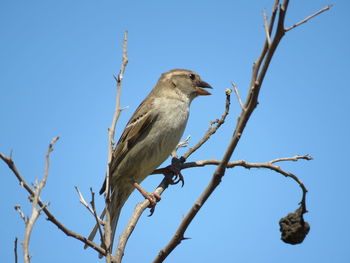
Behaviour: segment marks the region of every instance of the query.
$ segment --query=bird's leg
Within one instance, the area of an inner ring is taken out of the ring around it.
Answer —
[[[150,216],[154,213],[155,207],[158,201],[159,202],[161,200],[161,196],[156,193],[150,193],[144,190],[138,183],[134,183],[134,187],[140,192],[145,199],[149,200],[150,203],[149,208],[151,208],[149,217]]]

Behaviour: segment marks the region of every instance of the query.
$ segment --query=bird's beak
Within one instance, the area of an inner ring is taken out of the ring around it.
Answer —
[[[211,93],[204,89],[202,88],[207,88],[212,89],[212,88],[207,82],[200,80],[196,83],[197,89],[197,94],[203,96],[207,95],[211,95]]]

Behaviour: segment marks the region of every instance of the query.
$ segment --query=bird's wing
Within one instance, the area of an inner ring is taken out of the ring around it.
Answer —
[[[139,106],[127,124],[114,150],[111,162],[110,173],[113,174],[122,160],[124,159],[127,154],[135,145],[139,140],[142,135],[148,132],[157,118],[158,114],[151,110],[153,106],[153,101],[148,98],[146,98]],[[105,181],[100,191],[101,195],[105,190]]]

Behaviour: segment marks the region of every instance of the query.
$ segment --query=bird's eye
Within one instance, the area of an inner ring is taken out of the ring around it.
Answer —
[[[191,80],[194,80],[195,79],[195,75],[191,73],[191,74],[188,75]]]

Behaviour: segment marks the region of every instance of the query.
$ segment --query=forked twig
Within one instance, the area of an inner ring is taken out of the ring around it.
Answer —
[[[41,211],[46,208],[47,204],[44,204],[39,200],[41,192],[45,186],[48,176],[49,162],[49,158],[50,154],[53,150],[53,146],[55,142],[60,138],[57,135],[50,143],[46,155],[46,163],[44,173],[44,177],[40,183],[37,179],[34,185],[34,190],[30,187],[22,180],[20,180],[21,185],[23,185],[26,189],[30,189],[31,196],[30,201],[32,202],[32,206],[31,213],[30,217],[26,217],[22,211],[20,205],[16,205],[15,208],[19,213],[21,218],[25,221],[25,232],[23,241],[22,246],[23,244],[23,254],[25,263],[29,263],[30,261],[29,246],[31,234],[35,223],[39,216]],[[11,158],[5,156],[0,153],[0,157],[9,167],[14,173],[18,179],[22,179],[14,164]],[[17,262],[17,237],[15,243],[15,256]]]
[[[95,204],[95,197],[94,199],[95,194],[90,186],[91,198],[91,202],[90,202],[92,209],[93,213],[98,229],[99,234],[100,236],[100,240],[103,240],[103,232],[101,226],[102,225],[103,227],[104,223],[101,218],[97,215]]]
[[[79,200],[82,205],[87,208],[90,213],[94,216],[98,225],[102,225],[104,224],[103,222],[98,216],[96,212],[93,207],[90,207],[90,206],[85,200],[82,193],[81,192],[77,186],[74,186],[79,196]],[[90,190],[92,191],[91,188]],[[95,201],[90,201],[93,202]]]
[[[81,241],[94,249],[98,252],[102,254],[106,254],[105,250],[93,242],[81,235],[72,231],[66,227],[59,221],[56,218],[49,210],[45,204],[39,199],[38,200],[38,204],[47,217],[47,220],[51,221],[54,224],[63,232],[68,236],[74,237],[75,238]],[[35,192],[23,178],[17,168],[14,162],[11,157],[12,156],[8,157],[0,153],[0,159],[2,159],[8,166],[18,180],[21,186],[29,193],[33,200],[35,193]]]
[[[45,208],[46,208],[47,204],[44,204],[38,208],[39,197],[40,197],[41,192],[45,186],[48,177],[49,163],[49,158],[50,154],[53,150],[53,146],[55,143],[59,138],[57,135],[50,143],[46,154],[46,163],[44,172],[44,176],[41,182],[37,180],[34,186],[35,189],[34,194],[32,197],[32,210],[30,218],[27,218],[26,222],[25,233],[23,242],[24,258],[24,262],[29,263],[30,261],[29,249],[29,245],[31,234],[33,227],[39,216],[41,211]]]

